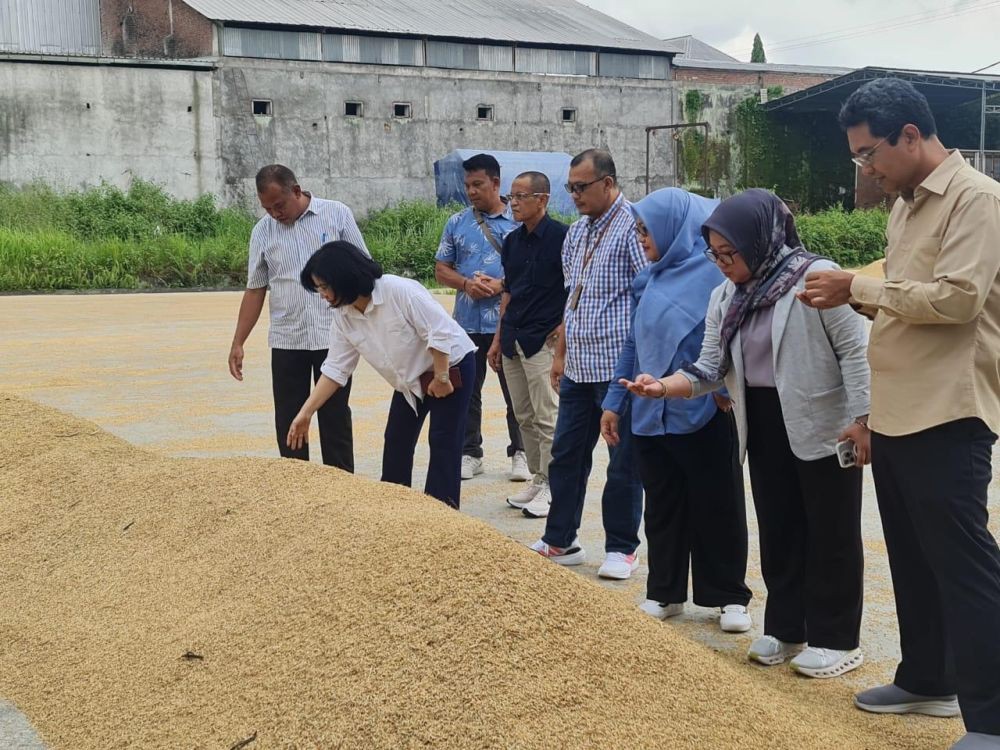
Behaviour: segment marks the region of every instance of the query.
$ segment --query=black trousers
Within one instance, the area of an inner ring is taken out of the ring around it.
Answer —
[[[996,437],[980,419],[958,420],[914,434],[896,437],[872,434],[873,470],[894,588],[902,655],[894,680],[899,687],[919,695],[939,696],[957,693],[967,731],[1000,735],[1000,550],[988,527],[987,493],[992,474],[991,453]]]
[[[476,376],[471,398],[465,431],[463,455],[479,458],[483,457],[481,426],[482,420],[482,391],[487,373],[490,369],[487,360],[487,354],[493,340],[493,334],[468,334],[478,348],[475,353],[476,369]],[[524,447],[502,368],[497,374],[506,407],[506,419],[509,438],[509,444],[507,448],[507,456],[512,457],[515,452],[523,451]]]
[[[738,441],[733,415],[718,411],[707,425],[692,434],[634,437],[640,472],[645,493],[645,529],[648,545],[647,597],[661,603],[679,603],[687,600],[689,561],[692,572],[693,600],[699,606],[720,607],[730,604],[746,605],[753,595],[745,583],[748,549],[748,537],[743,477],[738,457]]]
[[[776,388],[748,388],[746,396],[750,479],[759,528],[762,572],[768,593],[765,614],[764,633],[785,641],[846,651],[858,647],[863,603],[863,551],[861,529],[862,469],[842,469],[835,456],[809,461],[797,459],[791,450]]]
[[[309,396],[314,382],[318,380],[321,373],[320,368],[327,355],[327,350],[296,350],[272,349],[271,363],[272,387],[275,410],[275,426],[279,452],[282,457],[309,460],[309,450],[308,443],[298,450],[292,450],[286,445],[287,434],[293,420]],[[317,413],[323,463],[350,472],[354,471],[352,419],[349,403],[351,384],[349,379],[346,386],[340,389]]]

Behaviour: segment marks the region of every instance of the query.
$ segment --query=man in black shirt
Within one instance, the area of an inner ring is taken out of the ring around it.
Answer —
[[[551,181],[540,172],[525,172],[513,181],[509,198],[514,218],[523,224],[504,239],[501,256],[504,272],[504,284],[501,301],[501,318],[488,357],[491,366],[504,372],[516,418],[520,426],[529,468],[534,478],[529,487],[506,499],[508,504],[532,518],[546,518],[551,500],[548,484],[548,472],[558,407],[558,396],[551,386],[549,376],[556,342],[562,331],[562,318],[567,296],[562,265],[562,247],[568,226],[547,217]]]

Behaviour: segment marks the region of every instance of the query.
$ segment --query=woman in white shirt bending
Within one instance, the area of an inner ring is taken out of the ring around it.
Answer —
[[[425,418],[430,413],[429,443],[430,457],[424,492],[457,509],[460,503],[461,463],[465,426],[475,374],[475,343],[418,282],[383,273],[380,265],[348,242],[339,241],[325,244],[311,256],[300,275],[305,289],[319,293],[335,311],[327,357],[321,368],[322,376],[291,425],[286,442],[294,450],[307,441],[311,416],[349,380],[362,356],[396,390],[387,417],[381,481],[411,486],[414,450]]]

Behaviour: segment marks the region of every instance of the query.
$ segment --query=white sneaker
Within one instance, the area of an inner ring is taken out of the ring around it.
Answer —
[[[860,666],[864,660],[861,650],[857,648],[852,650],[846,651],[814,647],[807,647],[791,661],[790,667],[798,673],[812,678],[830,678],[839,676]]]
[[[585,552],[576,539],[568,548],[560,548],[551,546],[547,544],[541,539],[532,544],[529,548],[546,558],[557,564],[567,566],[578,565],[583,563],[585,559]]]
[[[650,616],[661,621],[671,617],[679,616],[684,612],[684,603],[674,603],[664,604],[651,599],[646,599],[639,606],[640,610]]]
[[[549,486],[545,483],[533,482],[523,489],[507,498],[506,501],[511,508],[522,509],[530,503],[542,489]]]
[[[526,455],[524,451],[517,451],[511,458],[511,469],[509,477],[510,481],[519,482],[525,482],[532,480],[532,475],[529,470]]]
[[[631,575],[639,566],[639,558],[637,552],[626,555],[625,553],[615,552],[608,552],[604,562],[599,569],[598,573],[599,577],[611,579],[622,580],[628,579]]]
[[[533,518],[545,518],[549,513],[551,502],[551,492],[549,487],[546,483],[538,492],[531,501],[522,507],[522,512],[526,517]]]
[[[805,645],[784,642],[772,636],[765,635],[753,641],[748,651],[748,658],[767,666],[780,664],[801,652]]]
[[[721,607],[720,624],[721,631],[735,633],[741,633],[749,631],[752,626],[752,620],[745,606],[734,604]]]
[[[461,474],[461,480],[467,480],[471,479],[476,475],[484,473],[482,458],[464,455],[462,459]]]

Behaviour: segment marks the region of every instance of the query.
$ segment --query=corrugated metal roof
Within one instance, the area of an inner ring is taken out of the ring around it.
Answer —
[[[675,67],[687,69],[697,69],[726,70],[744,72],[779,73],[792,73],[818,75],[838,76],[853,72],[854,69],[839,67],[799,65],[793,64],[759,63],[725,62],[697,60],[688,59],[682,56],[677,56],[673,62]]]
[[[682,50],[679,56],[689,61],[696,60],[726,62],[740,62],[737,59],[691,35],[664,40],[668,43],[676,46]]]
[[[671,54],[679,51],[676,47],[573,0],[380,0],[376,3],[369,0],[183,0],[195,10],[211,20],[237,24],[246,23],[320,28],[547,45],[559,45],[653,52]]]

